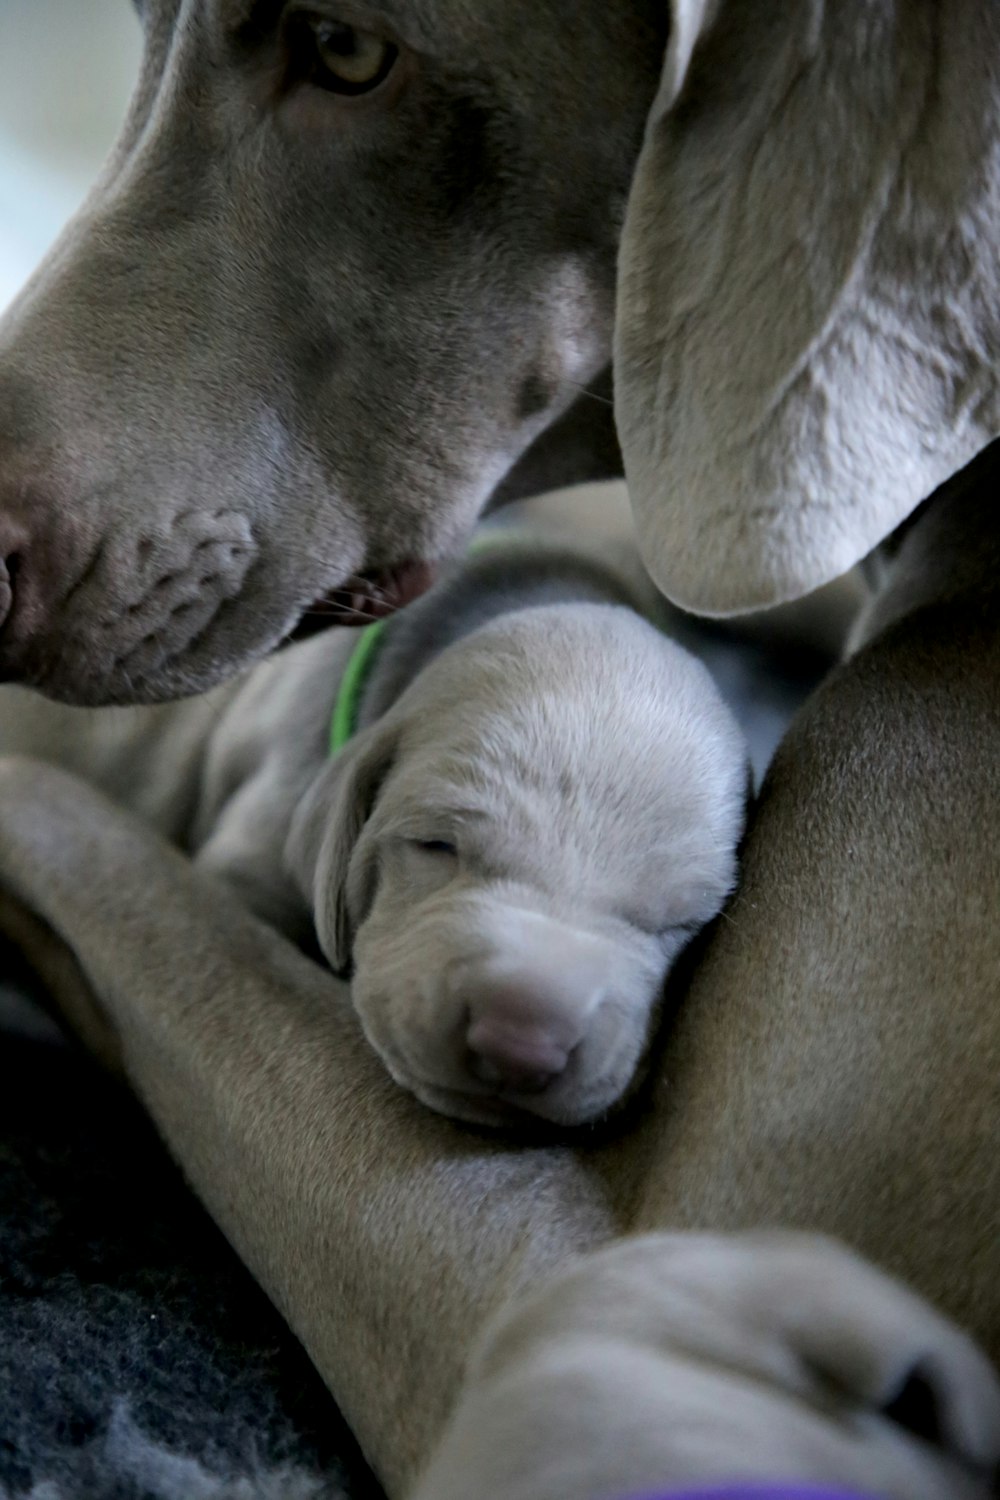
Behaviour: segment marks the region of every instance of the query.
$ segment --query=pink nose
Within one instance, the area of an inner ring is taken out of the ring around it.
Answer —
[[[465,1037],[467,1049],[466,1064],[472,1076],[491,1087],[523,1093],[541,1093],[565,1075],[575,1049],[583,1041],[600,997],[582,976],[572,972],[552,974],[540,963],[508,970],[500,965],[480,971],[467,989],[469,1016]]]
[[[569,1050],[544,1025],[499,1014],[489,1013],[470,1023],[466,1038],[469,1051],[469,1067],[474,1076],[490,1086],[501,1086],[523,1093],[540,1093],[565,1072],[569,1059]]]

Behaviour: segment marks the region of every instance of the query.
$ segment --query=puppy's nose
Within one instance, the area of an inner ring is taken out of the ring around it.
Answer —
[[[540,1093],[565,1072],[569,1059],[569,1050],[541,1025],[512,1021],[502,1016],[489,1014],[471,1023],[466,1037],[469,1054],[469,1069],[478,1080],[492,1087],[504,1087],[522,1093]]]
[[[573,1052],[586,1033],[592,1009],[585,984],[563,984],[547,972],[519,969],[481,973],[468,993],[469,1019],[466,1032],[467,1066],[473,1076],[493,1087],[502,1087],[524,1093],[540,1093],[565,1074]]]

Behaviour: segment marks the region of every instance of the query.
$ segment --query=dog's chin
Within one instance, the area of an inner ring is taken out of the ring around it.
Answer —
[[[214,615],[187,634],[171,639],[163,619],[131,650],[115,656],[104,639],[94,641],[78,629],[64,641],[39,638],[10,643],[0,653],[0,682],[18,682],[60,702],[83,707],[150,704],[184,698],[210,690],[287,641],[309,636],[332,626],[359,626],[389,616],[423,594],[434,582],[441,564],[412,559],[394,567],[355,575],[296,616],[293,607],[288,617],[267,625],[258,609],[259,634],[249,635],[235,627],[253,611],[252,599],[245,603],[243,616],[239,611],[240,596],[219,603]]]
[[[466,1124],[508,1135],[524,1134],[537,1141],[540,1136],[555,1136],[590,1130],[616,1116],[631,1090],[597,1101],[575,1104],[572,1099],[560,1099],[555,1094],[548,1102],[540,1096],[519,1097],[513,1093],[505,1095],[468,1091],[397,1078],[400,1083],[424,1105],[435,1112]]]
[[[394,1081],[430,1110],[464,1124],[533,1141],[563,1139],[599,1139],[629,1127],[632,1121],[648,1107],[651,1081],[654,1076],[655,1049],[646,1044],[627,1078],[614,1084],[607,1077],[594,1080],[588,1089],[578,1078],[572,1090],[555,1086],[548,1092],[519,1095],[512,1090],[494,1093],[480,1084],[461,1089],[437,1083],[410,1069],[396,1051],[375,1046]]]

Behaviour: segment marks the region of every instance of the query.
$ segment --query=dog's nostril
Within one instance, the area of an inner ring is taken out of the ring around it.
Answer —
[[[13,606],[15,585],[20,562],[20,554],[13,552],[5,558],[0,559],[0,628],[6,621]]]
[[[540,1029],[505,1025],[490,1016],[473,1022],[467,1032],[468,1069],[475,1078],[491,1087],[508,1089],[521,1093],[541,1093],[566,1071],[570,1055],[566,1049]]]
[[[473,1077],[492,1088],[503,1089],[522,1094],[541,1094],[561,1075],[555,1072],[531,1072],[505,1062],[497,1062],[475,1053],[470,1050],[468,1067]]]

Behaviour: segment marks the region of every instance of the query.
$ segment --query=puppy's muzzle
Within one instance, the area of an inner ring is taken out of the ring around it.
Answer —
[[[491,1087],[523,1094],[540,1094],[566,1073],[572,1053],[586,1034],[591,1017],[603,998],[604,985],[589,985],[582,974],[571,973],[563,977],[525,972],[480,979],[469,999],[469,1022],[466,1034],[469,1073]]]
[[[509,1124],[529,1115],[561,1127],[581,1125],[603,1117],[625,1097],[642,1062],[667,966],[659,945],[597,921],[582,926],[575,917],[563,917],[542,894],[534,910],[489,891],[440,898],[414,922],[393,918],[364,924],[356,941],[353,998],[367,1036],[395,1079],[433,1109],[478,1123]]]

